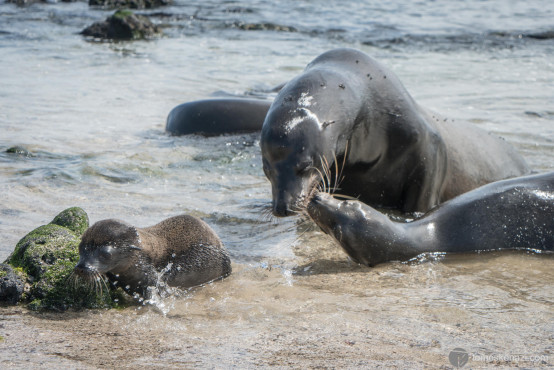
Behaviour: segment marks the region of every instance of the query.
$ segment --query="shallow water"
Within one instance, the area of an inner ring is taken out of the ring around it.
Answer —
[[[36,4],[24,7],[0,3],[0,235],[0,259],[4,260],[28,231],[51,220],[60,211],[71,206],[83,206],[93,222],[112,216],[143,227],[183,212],[201,217],[217,231],[232,255],[235,272],[230,278],[164,301],[160,311],[149,308],[46,316],[4,309],[1,358],[4,364],[62,366],[195,366],[220,367],[257,365],[345,367],[386,365],[407,367],[448,365],[448,353],[457,346],[477,355],[521,355],[508,361],[475,358],[471,366],[545,366],[553,363],[553,256],[518,253],[500,253],[454,256],[413,264],[387,264],[371,269],[356,266],[325,236],[294,218],[275,220],[263,216],[270,201],[270,187],[262,172],[257,134],[209,138],[168,136],[164,133],[165,117],[176,104],[217,94],[254,95],[271,100],[268,89],[295,76],[317,55],[334,47],[355,47],[371,54],[394,71],[419,103],[456,120],[467,120],[510,141],[537,172],[554,170],[554,40],[537,38],[542,32],[553,31],[554,8],[549,1],[383,2],[251,1],[235,2],[177,2],[172,6],[151,11],[154,22],[164,25],[164,37],[150,41],[112,43],[90,42],[77,33],[93,22],[107,17],[112,11],[90,8],[84,2]],[[120,347],[108,355],[94,335],[143,336],[155,344],[133,342],[143,358]],[[243,30],[239,26],[252,23],[285,26],[289,32]],[[17,144],[26,148],[31,155],[6,154],[4,150]],[[68,336],[81,333],[81,346],[67,347]],[[533,355],[548,356],[546,363],[522,360]],[[85,355],[86,347],[99,349]]]

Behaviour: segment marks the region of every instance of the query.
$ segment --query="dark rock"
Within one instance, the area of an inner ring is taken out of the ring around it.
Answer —
[[[0,264],[0,301],[5,302],[12,304],[17,304],[21,299],[24,292],[25,280],[22,272],[16,272],[13,267],[7,264]]]
[[[19,6],[29,5],[31,4],[43,2],[42,0],[6,0],[7,3],[11,3],[15,4]]]
[[[81,32],[84,35],[102,39],[125,40],[135,40],[149,38],[161,33],[158,27],[151,22],[146,16],[141,15],[137,15],[127,10],[119,10],[104,21],[95,23]]]
[[[550,30],[548,31],[533,33],[525,35],[527,37],[539,40],[549,40],[554,39],[554,30]]]
[[[150,9],[171,4],[171,0],[89,0],[89,6],[98,6],[111,9]]]
[[[21,146],[13,146],[15,147],[11,147],[6,150],[6,153],[10,154],[14,154],[19,156],[30,157],[35,156],[30,151],[25,148]]]
[[[235,22],[232,26],[242,30],[253,31],[267,31],[290,32],[295,32],[299,31],[296,28],[288,26],[284,26],[272,23],[253,23]]]
[[[17,5],[22,6],[28,5],[36,3],[45,3],[49,1],[45,0],[6,0],[7,3],[12,3]],[[75,2],[79,0],[77,0],[59,0],[62,2]]]

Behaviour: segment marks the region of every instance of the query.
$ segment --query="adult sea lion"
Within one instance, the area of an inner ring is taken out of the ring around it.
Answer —
[[[189,102],[181,104],[171,110],[167,118],[166,127],[166,131],[174,135],[200,134],[199,135],[209,136],[250,132],[260,132],[265,116],[271,104],[272,101],[256,99],[230,98],[220,98],[218,99],[209,99]]]
[[[463,252],[506,249],[554,250],[554,172],[510,179],[488,184],[445,202],[415,221],[406,223],[394,222],[378,211],[358,201],[340,201],[325,193],[318,193],[308,202],[307,213],[323,231],[334,238],[351,258],[360,263],[370,266],[393,260],[407,260],[425,252]]]
[[[395,75],[366,54],[354,49],[335,49],[321,55],[311,62],[301,74],[286,84],[274,100],[263,124],[260,143],[262,152],[264,172],[272,184],[273,212],[275,216],[289,216],[303,208],[311,193],[326,172],[333,178],[327,185],[335,189],[339,181],[341,193],[356,197],[370,205],[399,209],[405,212],[425,212],[441,202],[489,182],[530,173],[522,156],[503,140],[467,123],[446,120],[420,107],[409,94]]]
[[[112,219],[99,221],[86,230],[79,246],[80,259],[74,270],[75,274],[89,281],[97,280],[103,275],[107,276],[111,282],[126,289],[131,293],[139,293],[146,297],[147,287],[155,287],[162,283],[175,287],[186,288],[195,286],[227,276],[231,273],[230,257],[216,234],[204,221],[192,216],[182,215],[169,218],[151,227],[137,228],[123,221]]]

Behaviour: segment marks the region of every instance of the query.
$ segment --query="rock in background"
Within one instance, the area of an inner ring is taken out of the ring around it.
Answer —
[[[101,39],[122,40],[135,40],[151,38],[162,33],[160,29],[149,20],[149,18],[143,15],[137,15],[128,10],[118,10],[104,21],[95,23],[82,31],[82,35]]]
[[[171,0],[89,0],[89,6],[99,6],[105,8],[116,8],[120,9],[124,8],[137,9],[150,9],[171,4]]]

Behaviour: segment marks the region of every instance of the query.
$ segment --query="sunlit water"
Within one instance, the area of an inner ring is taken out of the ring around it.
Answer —
[[[104,329],[121,324],[119,331],[143,335],[144,327],[152,327],[153,339],[168,345],[161,357],[151,354],[127,360],[126,365],[170,364],[216,366],[223,364],[301,366],[304,358],[319,366],[340,366],[340,359],[362,365],[448,365],[448,352],[458,346],[472,353],[495,355],[548,355],[553,364],[553,257],[521,253],[474,254],[408,264],[386,264],[373,269],[356,266],[327,238],[309,225],[292,218],[275,220],[265,216],[271,198],[270,187],[262,172],[257,134],[210,138],[169,136],[164,133],[165,117],[176,104],[217,94],[252,95],[272,99],[266,90],[297,75],[316,55],[335,47],[356,47],[370,54],[393,70],[420,104],[451,118],[469,121],[506,139],[518,149],[537,172],[554,171],[554,40],[536,36],[553,29],[554,9],[550,1],[507,2],[503,1],[397,1],[390,4],[378,1],[257,1],[229,2],[176,0],[173,6],[151,11],[153,21],[164,26],[164,37],[149,41],[112,43],[90,42],[78,34],[83,28],[108,16],[113,11],[89,8],[85,2],[38,4],[22,7],[0,3],[0,236],[0,260],[4,260],[25,233],[51,220],[59,211],[71,206],[84,207],[92,221],[117,217],[142,228],[177,214],[188,213],[201,217],[215,229],[232,255],[235,273],[228,279],[158,303],[160,310],[138,309],[56,317],[86,324],[99,319]],[[45,321],[23,316],[19,322],[23,344]],[[277,24],[291,32],[241,30],[241,23]],[[26,356],[15,347],[1,354],[3,360],[17,364]],[[16,145],[25,147],[32,155],[7,154],[4,150]],[[82,360],[82,365],[102,366],[102,352],[92,360]],[[54,356],[50,365],[66,363]]]

